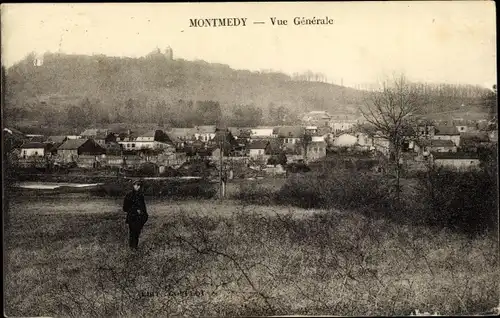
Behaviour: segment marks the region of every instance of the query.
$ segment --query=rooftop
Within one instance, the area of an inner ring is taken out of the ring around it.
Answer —
[[[435,135],[460,135],[460,134],[455,126],[437,126],[439,127],[435,127]]]
[[[84,137],[99,138],[105,139],[109,131],[106,129],[101,129],[95,128],[97,129],[87,129],[83,132],[79,135],[81,136]]]
[[[76,150],[88,141],[88,139],[87,139],[81,138],[83,139],[72,139],[66,140],[63,144],[58,147],[59,150]]]
[[[432,147],[455,147],[455,143],[453,141],[449,140],[441,140],[437,139],[435,140],[431,140],[430,145]]]
[[[50,136],[47,138],[47,142],[56,143],[56,144],[59,143],[63,143],[66,139],[68,137],[64,136]]]
[[[201,125],[203,126],[198,126],[196,127],[196,131],[199,133],[215,133],[216,129],[216,126],[214,125]]]
[[[248,149],[264,149],[269,145],[269,141],[263,140],[258,140],[253,142],[248,145]]]
[[[301,126],[280,126],[282,127],[277,127],[277,133],[278,137],[286,138],[289,137],[295,138],[299,138],[303,136],[305,132],[305,128]]]
[[[148,131],[143,133],[137,136],[140,137],[155,137],[156,133],[156,130],[150,130],[152,131]]]
[[[489,141],[489,137],[487,132],[468,132],[466,133],[461,133],[460,136],[460,141],[473,142],[487,142]]]
[[[40,135],[35,136],[31,137],[28,139],[32,142],[43,142],[45,141],[45,137]]]
[[[34,149],[45,148],[46,144],[39,142],[28,142],[24,144],[19,148],[28,149]]]

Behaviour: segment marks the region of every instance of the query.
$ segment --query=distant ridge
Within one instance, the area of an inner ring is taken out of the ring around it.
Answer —
[[[238,105],[253,105],[263,110],[263,125],[269,121],[267,110],[270,105],[286,107],[291,112],[298,115],[311,110],[325,110],[332,114],[337,113],[359,114],[358,109],[366,98],[366,91],[336,85],[322,82],[293,80],[289,75],[273,72],[253,72],[246,70],[235,70],[224,64],[174,59],[158,51],[141,58],[117,57],[110,57],[103,55],[73,55],[58,53],[48,53],[31,56],[7,69],[6,80],[6,106],[18,109],[31,119],[39,119],[44,116],[43,108],[47,107],[57,112],[66,112],[71,105],[79,105],[83,99],[88,98],[95,102],[99,110],[112,113],[129,99],[134,99],[136,108],[145,114],[149,112],[150,116],[154,117],[154,104],[161,103],[171,105],[170,112],[181,112],[186,110],[174,105],[180,100],[191,101],[200,101],[211,100],[220,103],[223,114],[230,112]],[[457,109],[463,112],[462,104],[469,105],[477,111],[477,98],[451,98],[447,96],[436,96],[428,111],[435,112]],[[43,63],[35,62],[42,59]]]

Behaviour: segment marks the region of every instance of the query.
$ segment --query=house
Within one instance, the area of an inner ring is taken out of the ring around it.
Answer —
[[[147,142],[151,143],[158,139],[158,133],[159,135],[161,131],[159,130],[151,130],[138,135],[136,139],[134,140],[137,142]]]
[[[452,140],[447,140],[435,139],[429,141],[428,146],[424,148],[424,151],[433,152],[457,152],[457,147]]]
[[[215,125],[205,125],[203,126],[199,126],[195,127],[195,131],[194,134],[195,140],[199,140],[203,142],[207,142],[214,138],[215,137],[216,127]]]
[[[137,150],[155,149],[157,150],[162,149],[164,150],[172,148],[172,143],[169,137],[161,130],[152,130],[141,133],[138,133],[135,139],[131,133],[128,137],[121,138],[118,142],[123,148],[124,150],[139,151]]]
[[[305,133],[311,135],[313,135],[317,133],[318,131],[318,127],[316,126],[306,126],[305,129]]]
[[[352,147],[358,143],[358,137],[354,136],[356,135],[348,134],[341,134],[341,135],[335,138],[333,142],[333,145],[336,147]]]
[[[455,126],[437,126],[439,127],[435,127],[434,137],[433,135],[432,139],[437,140],[450,140],[458,147],[460,143],[460,134]]]
[[[258,158],[262,158],[266,155],[266,151],[269,151],[269,145],[270,145],[269,141],[263,140],[256,140],[249,144],[248,147],[249,152],[249,156],[254,159]]]
[[[42,143],[45,141],[45,136],[37,134],[28,134],[26,135],[27,139],[31,142],[35,142]]]
[[[21,155],[22,158],[37,157],[43,157],[48,153],[50,145],[44,143],[38,142],[34,142],[30,141],[30,142],[25,143],[20,147]]]
[[[109,130],[107,138],[111,139],[112,142],[128,141],[131,136],[132,138],[132,132],[130,129],[123,127],[115,127]],[[111,136],[113,136],[112,140]]]
[[[108,133],[108,129],[91,128],[93,129],[87,129],[83,131],[80,135],[81,138],[85,138],[90,139],[95,137],[99,134],[105,133],[106,134]]]
[[[257,127],[249,129],[251,130],[250,137],[252,139],[263,139],[276,137],[274,127],[264,126],[259,126]]]
[[[195,140],[195,135],[196,129],[194,128],[171,128],[170,130],[166,132],[172,142],[177,146],[181,145],[182,146]]]
[[[436,152],[431,154],[431,159],[434,165],[438,167],[443,167],[457,169],[478,169],[480,165],[479,155],[475,153],[455,152],[448,153],[446,152]]]
[[[458,119],[452,121],[453,124],[456,128],[459,133],[464,133],[473,132],[478,130],[479,126],[476,121],[472,120],[468,120]]]
[[[326,154],[327,144],[323,138],[324,137],[318,136],[313,136],[311,141],[307,146],[307,158],[305,158],[309,161],[317,160],[326,157]]]
[[[324,111],[310,111],[302,116],[302,122],[307,125],[325,126],[329,126],[331,121],[332,117],[328,112]]]
[[[287,148],[293,147],[297,144],[300,143],[302,139],[305,134],[305,128],[301,126],[279,126],[281,127],[277,127],[276,132],[277,132],[277,136]]]
[[[461,151],[470,152],[477,152],[479,148],[490,143],[490,139],[487,132],[469,132],[467,133],[461,133],[460,138],[460,147]]]
[[[61,145],[57,148],[58,156],[65,162],[73,162],[77,160],[80,155],[93,156],[98,156],[106,153],[106,150],[101,146],[91,139],[82,139],[71,139],[67,140]]]
[[[80,134],[80,137],[84,139],[92,139],[98,144],[102,146],[106,143],[106,140],[111,132],[107,129],[86,129],[85,131]]]

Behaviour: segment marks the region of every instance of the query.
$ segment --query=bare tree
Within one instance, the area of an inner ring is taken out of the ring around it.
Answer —
[[[398,76],[394,76],[392,80],[382,83],[382,88],[369,94],[364,107],[361,112],[367,123],[372,126],[376,135],[387,140],[389,145],[389,160],[394,167],[396,178],[396,190],[397,202],[399,205],[400,197],[400,179],[402,170],[401,157],[404,144],[410,142],[415,139],[416,135],[415,130],[416,124],[415,115],[424,103],[423,96],[417,86],[410,83],[403,74]]]

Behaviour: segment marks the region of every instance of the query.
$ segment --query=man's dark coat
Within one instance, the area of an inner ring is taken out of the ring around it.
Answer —
[[[148,218],[148,215],[145,203],[144,196],[141,192],[133,190],[127,194],[124,199],[123,207],[123,211],[127,213],[126,223],[139,223],[144,226]]]

